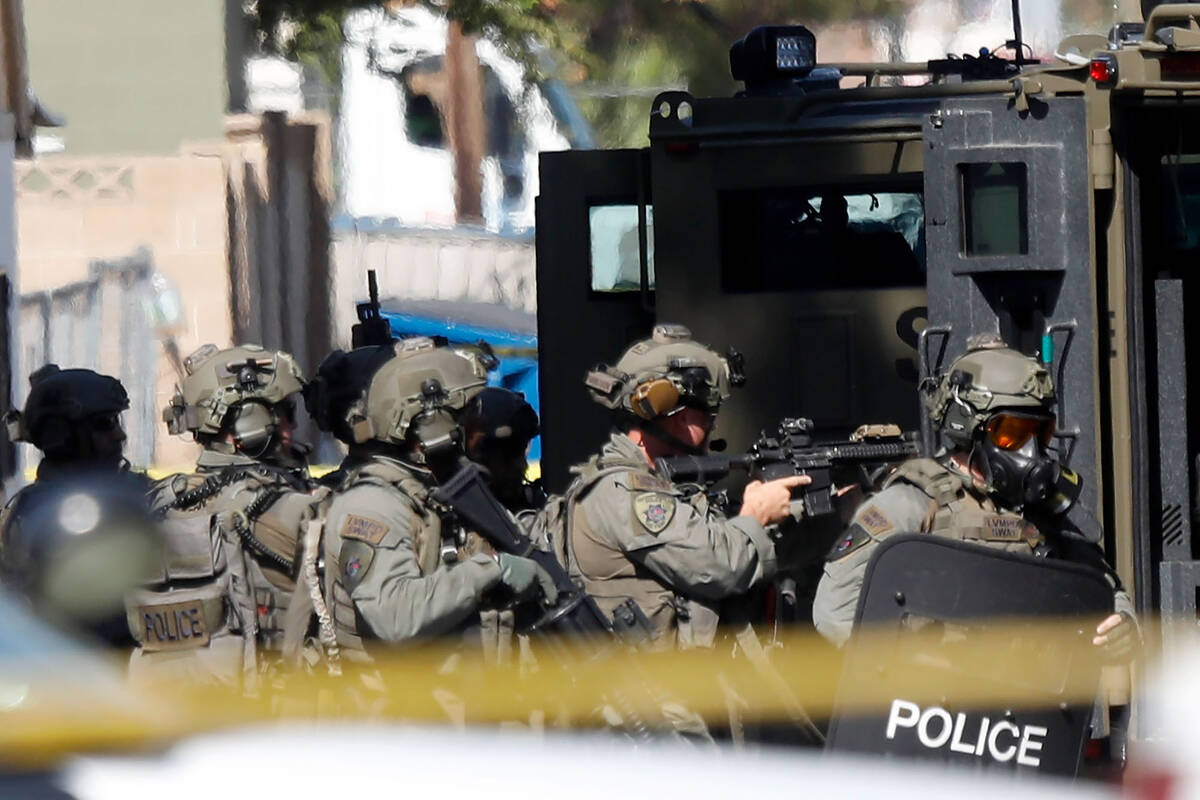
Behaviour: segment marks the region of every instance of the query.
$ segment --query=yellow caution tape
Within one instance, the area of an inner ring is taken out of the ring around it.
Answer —
[[[920,631],[862,631],[843,653],[815,634],[794,634],[766,646],[770,667],[745,656],[731,635],[722,637],[715,648],[660,652],[637,651],[611,644],[542,639],[529,642],[533,655],[505,664],[484,664],[481,654],[441,643],[381,653],[375,663],[364,666],[342,663],[344,675],[332,677],[324,670],[273,673],[254,694],[187,685],[178,678],[161,687],[89,686],[84,675],[74,672],[70,681],[0,673],[0,705],[7,724],[0,726],[0,759],[21,766],[48,764],[70,752],[148,747],[201,731],[266,720],[382,719],[439,724],[455,718],[470,724],[493,724],[544,716],[549,727],[604,727],[606,719],[636,720],[652,729],[670,730],[662,709],[678,705],[718,725],[728,721],[732,703],[746,722],[793,722],[796,702],[815,720],[829,719],[835,713],[884,713],[894,700],[959,708],[1016,709],[1090,706],[1096,697],[1102,651],[1091,644],[1092,628],[1077,621],[1010,621],[973,628],[936,624]]]

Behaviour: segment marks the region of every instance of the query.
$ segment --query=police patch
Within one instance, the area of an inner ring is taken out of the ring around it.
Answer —
[[[670,495],[658,492],[647,492],[635,495],[633,502],[634,515],[642,526],[652,533],[657,534],[666,528],[673,518],[676,508],[676,499]]]
[[[339,554],[338,561],[342,586],[348,592],[352,592],[357,585],[364,579],[368,572],[375,556],[375,552],[373,548],[362,542],[350,540],[344,542]]]
[[[351,539],[363,541],[373,545],[378,545],[383,539],[389,530],[387,525],[371,519],[352,514],[347,516],[339,533],[342,539]]]
[[[836,542],[826,557],[826,561],[836,561],[848,555],[861,547],[871,540],[871,536],[858,522],[851,524]]]

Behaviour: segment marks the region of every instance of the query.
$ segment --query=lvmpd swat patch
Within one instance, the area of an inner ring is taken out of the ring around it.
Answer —
[[[373,545],[378,545],[383,539],[389,530],[388,526],[380,522],[364,517],[352,514],[347,516],[339,532],[342,539],[353,539],[363,541]]]
[[[857,514],[856,522],[862,526],[866,531],[875,536],[879,536],[892,530],[893,526],[891,522],[879,508],[873,505],[869,505]]]
[[[646,492],[635,495],[633,502],[634,515],[640,524],[652,533],[657,534],[666,528],[673,518],[676,508],[676,499],[669,495],[657,492]]]

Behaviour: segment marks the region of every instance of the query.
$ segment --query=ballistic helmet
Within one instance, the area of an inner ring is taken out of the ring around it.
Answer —
[[[1010,348],[994,333],[969,338],[966,352],[952,363],[927,400],[928,413],[935,426],[953,443],[966,446],[997,411],[1003,409],[1052,415],[1055,398],[1054,386],[1046,367],[1035,359]]]
[[[286,402],[294,394],[302,391],[304,379],[292,356],[284,352],[268,351],[257,345],[243,345],[221,350],[209,343],[195,352],[185,360],[186,377],[177,388],[170,404],[164,409],[163,416],[172,435],[188,431],[199,436],[213,436],[224,433],[231,433],[239,449],[250,452],[266,449],[277,431],[282,413],[287,413]]]
[[[128,396],[122,384],[116,378],[83,368],[61,369],[51,362],[30,375],[31,388],[23,411],[11,411],[5,416],[11,440],[28,442],[39,448],[51,459],[71,458],[78,438],[72,433],[76,427],[93,419],[106,418],[110,424],[120,425],[115,416],[129,408]]]
[[[626,350],[614,366],[601,364],[588,373],[585,382],[594,401],[606,407],[645,420],[652,420],[684,407],[696,407],[714,414],[730,393],[730,387],[744,384],[740,354],[732,350],[724,357],[693,339],[689,328],[674,324],[660,324],[654,327],[651,338],[636,343]]]
[[[351,407],[346,419],[356,444],[374,440],[393,445],[404,446],[415,441],[422,451],[460,443],[459,415],[473,396],[485,386],[487,370],[477,353],[439,345],[427,337],[413,337],[396,342],[393,356],[376,370],[362,399]]]
[[[1044,365],[1031,357],[1007,347],[1001,338],[991,333],[967,338],[967,351],[956,359],[938,382],[936,389],[927,399],[930,420],[955,445],[966,445],[999,409],[1020,410],[1036,414],[1053,414],[1055,398],[1054,386]]]
[[[539,422],[537,414],[521,393],[495,386],[484,388],[469,401],[459,421],[468,435],[479,434],[482,446],[502,446],[510,444],[522,451],[539,432]]]
[[[147,505],[145,484],[134,474],[84,470],[61,480],[34,483],[19,495],[3,530],[4,552],[2,575],[5,588],[28,599],[34,609],[55,623],[121,644],[127,636],[125,597],[147,580],[162,563],[162,534]]]

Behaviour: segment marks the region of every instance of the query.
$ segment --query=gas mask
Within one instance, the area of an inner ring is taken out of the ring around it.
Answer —
[[[1080,476],[1058,463],[1048,449],[1054,433],[1054,418],[1045,415],[1014,412],[1001,412],[992,416],[981,430],[982,435],[977,442],[973,460],[982,473],[992,492],[1006,507],[1017,510],[1034,509],[1055,515],[1065,513],[1078,498],[1081,488]]]

